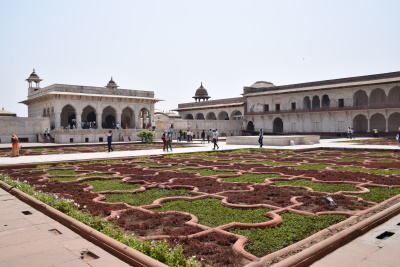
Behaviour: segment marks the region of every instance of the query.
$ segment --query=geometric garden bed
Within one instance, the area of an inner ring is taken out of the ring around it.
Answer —
[[[165,240],[173,247],[180,243],[187,258],[194,257],[204,263],[213,266],[241,266],[287,247],[324,229],[340,223],[342,229],[350,217],[366,217],[379,207],[379,203],[400,194],[400,157],[394,153],[355,151],[323,150],[300,152],[257,149],[248,149],[226,152],[178,154],[121,160],[70,164],[44,165],[31,169],[17,169],[0,171],[13,179],[24,180],[38,191],[48,192],[75,201],[83,213],[102,216],[124,230],[127,235],[134,235],[140,240]]]

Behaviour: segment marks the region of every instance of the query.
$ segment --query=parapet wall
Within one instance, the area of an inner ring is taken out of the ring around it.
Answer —
[[[320,142],[320,135],[289,135],[287,136],[264,136],[263,141],[263,145],[268,146],[279,146],[300,145],[311,145]],[[226,144],[231,145],[259,145],[258,141],[259,137],[257,136],[227,136],[226,140]]]

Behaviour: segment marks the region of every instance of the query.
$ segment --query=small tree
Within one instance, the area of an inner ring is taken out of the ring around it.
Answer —
[[[150,143],[154,143],[153,142],[154,135],[153,132],[149,131],[142,131],[138,133],[137,132],[137,136],[141,138],[142,140],[142,142]]]

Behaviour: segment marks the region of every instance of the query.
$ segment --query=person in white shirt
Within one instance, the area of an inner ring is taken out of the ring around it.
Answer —
[[[218,142],[218,138],[217,131],[215,130],[213,130],[213,138],[212,140],[214,144],[214,146],[213,150],[215,150],[216,146],[218,150],[219,148],[219,147],[217,143]]]

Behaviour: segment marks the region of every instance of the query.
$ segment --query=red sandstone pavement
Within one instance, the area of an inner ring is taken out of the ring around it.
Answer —
[[[59,223],[24,203],[0,188],[0,267],[21,266],[102,266],[130,266]],[[313,267],[348,266],[380,266],[384,267],[395,266],[400,266],[400,214],[391,219],[312,264]],[[387,149],[387,146],[370,146],[363,146],[363,149]],[[385,232],[394,233],[385,239],[377,239],[376,237]],[[334,148],[349,146],[345,144],[332,144]],[[136,156],[150,151],[135,151]],[[153,152],[150,154],[163,154],[163,151]],[[396,152],[399,147],[389,147]],[[92,255],[82,258],[82,254]],[[193,152],[194,148],[190,148],[188,152]],[[7,165],[0,162],[0,167]],[[101,152],[96,157],[103,156]],[[329,143],[322,146],[329,147]],[[27,216],[23,213],[28,211]],[[281,267],[286,265],[277,264]]]

